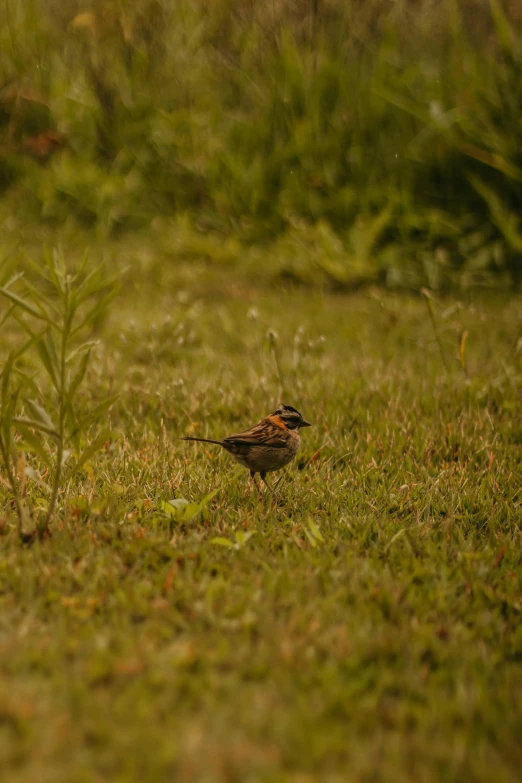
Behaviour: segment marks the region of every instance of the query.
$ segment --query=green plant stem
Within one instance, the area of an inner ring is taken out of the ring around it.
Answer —
[[[450,369],[445,356],[437,325],[433,311],[429,293],[423,290],[422,292],[424,296],[430,319],[439,349],[441,357],[443,363],[447,373],[449,374]]]
[[[21,541],[23,537],[23,511],[20,496],[16,482],[16,478],[11,467],[9,454],[3,439],[0,435],[0,452],[4,462],[14,501],[16,510],[18,523],[17,525],[19,537]]]
[[[53,479],[52,491],[48,509],[43,526],[40,534],[45,535],[48,531],[55,510],[61,479],[63,463],[65,421],[66,373],[66,362],[67,344],[70,327],[69,298],[69,281],[66,279],[66,284],[64,310],[64,321],[62,329],[61,342],[60,368],[59,385],[59,408],[58,441],[56,457],[56,467]]]
[[[273,332],[269,331],[268,336],[269,343],[271,351],[273,356],[276,369],[276,373],[279,381],[280,387],[280,393],[284,395],[285,393],[285,388],[284,379],[281,366],[279,359],[277,347],[277,338]]]

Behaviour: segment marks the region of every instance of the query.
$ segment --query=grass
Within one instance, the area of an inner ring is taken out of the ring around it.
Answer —
[[[20,547],[8,498],[4,496],[0,564],[0,768],[9,783],[178,780],[224,783],[236,781],[472,781],[509,783],[520,780],[522,716],[521,465],[521,312],[519,300],[431,300],[432,320],[424,297],[398,297],[372,288],[351,296],[258,286],[193,262],[176,271],[163,267],[161,286],[145,272],[127,278],[107,320],[98,325],[99,346],[78,405],[84,407],[117,390],[121,396],[110,412],[111,439],[59,498],[62,512],[49,540]],[[253,423],[282,400],[298,407],[314,426],[303,432],[302,453],[286,472],[275,501],[252,490],[247,473],[214,448],[179,442],[182,434],[222,435]],[[200,507],[195,516],[163,513],[164,500],[184,498]],[[35,504],[42,489],[29,479],[26,494]]]

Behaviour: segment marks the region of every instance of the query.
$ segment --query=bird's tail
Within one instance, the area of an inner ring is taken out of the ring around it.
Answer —
[[[201,442],[210,443],[223,446],[223,445],[222,441],[203,438],[197,437],[185,436],[179,439],[189,441],[194,441]]]

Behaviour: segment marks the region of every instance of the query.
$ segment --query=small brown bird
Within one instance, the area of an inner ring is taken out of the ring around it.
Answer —
[[[273,493],[273,489],[266,479],[266,473],[279,470],[289,463],[295,457],[300,445],[299,428],[311,426],[294,407],[282,404],[277,410],[247,431],[229,436],[221,440],[215,440],[203,438],[186,436],[182,440],[210,443],[219,445],[226,449],[239,463],[248,469],[256,487],[260,490],[254,475],[259,472],[262,480]]]

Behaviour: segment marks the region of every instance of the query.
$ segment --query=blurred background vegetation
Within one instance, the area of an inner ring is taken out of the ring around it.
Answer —
[[[522,4],[517,0],[176,0],[135,0],[125,3],[114,0],[7,0],[0,7],[0,219],[5,227],[3,254],[40,236],[44,228],[54,238],[81,231],[104,242],[147,233],[161,243],[173,262],[189,258],[249,270],[257,276],[347,288],[373,281],[391,287],[446,289],[479,285],[520,287],[522,267]]]

